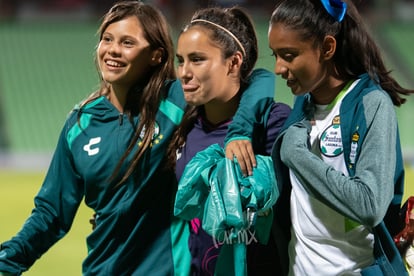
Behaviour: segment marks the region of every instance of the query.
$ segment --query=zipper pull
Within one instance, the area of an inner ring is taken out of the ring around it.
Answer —
[[[119,115],[119,125],[122,125],[123,123],[123,115],[125,114],[121,113]]]

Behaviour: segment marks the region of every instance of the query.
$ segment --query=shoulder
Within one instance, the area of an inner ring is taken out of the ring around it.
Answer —
[[[356,80],[353,88],[344,98],[341,105],[341,112],[344,114],[350,113],[353,114],[357,112],[363,112],[365,117],[370,115],[378,112],[378,110],[386,110],[386,112],[394,112],[394,106],[392,102],[391,98],[387,92],[383,90],[383,88],[366,74],[362,74],[360,78]]]
[[[80,104],[75,105],[69,113],[66,120],[65,125],[66,136],[76,136],[89,126],[92,118],[98,118],[103,121],[116,120],[118,119],[118,113],[114,109],[108,102],[105,97],[101,96],[86,103],[83,100]]]
[[[392,132],[397,129],[397,117],[395,108],[390,97],[386,91],[374,81],[366,77],[360,79],[356,86],[348,94],[344,99],[341,105],[341,124],[343,124],[345,129],[356,127],[358,127],[360,135],[361,134],[368,130],[372,133],[376,132],[381,133]]]
[[[353,90],[357,91],[352,91],[354,95],[351,100],[347,104],[351,103],[351,106],[360,104],[367,115],[376,113],[380,110],[384,110],[386,113],[390,112],[394,112],[394,106],[391,98],[387,92],[378,84],[373,80],[369,79],[367,81],[362,78]],[[344,106],[347,107],[348,105]]]
[[[273,102],[271,106],[271,113],[281,114],[290,113],[292,109],[291,108],[288,104],[280,102]]]
[[[286,122],[291,113],[291,108],[288,104],[278,102],[274,102],[270,107],[270,111],[267,117],[266,127],[269,133],[270,132],[275,131],[275,133],[279,133]]]
[[[392,121],[397,121],[396,115],[395,108],[390,97],[384,90],[380,89],[375,89],[377,90],[373,90],[368,94],[364,95],[362,98],[362,102],[366,120],[369,122],[374,121],[372,120],[377,119],[383,122]]]
[[[365,73],[360,76],[352,85],[351,91],[347,94],[343,101],[346,106],[354,106],[359,104],[363,104],[365,106],[376,106],[380,104],[384,104],[393,106],[392,101],[390,97],[386,91],[374,80],[370,78],[368,74]]]
[[[109,114],[113,112],[114,108],[110,105],[104,96],[101,96],[86,102],[85,100],[84,100],[79,103],[75,105],[69,113],[68,118],[71,121],[75,119],[78,120],[85,117],[97,116],[99,117],[105,114]]]
[[[275,81],[276,79],[276,77],[274,73],[266,69],[262,68],[255,68],[252,72],[249,77],[249,80],[252,80],[257,78],[264,79],[268,79],[272,81]]]
[[[364,106],[376,106],[381,105],[394,106],[390,97],[382,88],[378,87],[377,89],[372,89],[369,93],[365,94],[362,98]]]
[[[186,104],[184,97],[184,95],[181,84],[179,80],[167,80],[165,83],[166,95],[166,99],[164,100],[174,104],[180,108],[183,109],[185,108]]]
[[[279,102],[275,102],[271,104],[268,120],[269,121],[278,121],[282,120],[285,121],[288,117],[290,114],[292,110],[290,106],[284,103]]]

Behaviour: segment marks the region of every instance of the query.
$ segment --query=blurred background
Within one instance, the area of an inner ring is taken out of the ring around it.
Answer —
[[[21,226],[33,207],[33,199],[41,184],[62,127],[66,117],[71,108],[98,87],[99,80],[94,64],[94,54],[98,39],[96,32],[102,16],[115,1],[104,0],[0,0],[0,242],[10,238]],[[403,86],[414,88],[414,56],[411,51],[414,46],[414,0],[354,0],[365,19],[367,26],[382,49],[388,67]],[[274,60],[268,47],[267,38],[268,22],[275,2],[266,0],[224,0],[220,1],[196,0],[154,0],[145,2],[157,6],[165,15],[171,26],[174,41],[181,28],[190,18],[192,13],[198,8],[214,5],[226,6],[239,5],[248,9],[256,25],[259,40],[260,54],[257,66],[273,71]],[[42,258],[27,275],[80,275],[81,261],[86,254],[85,236],[91,231],[88,221],[92,213],[83,206],[78,215],[70,235],[61,242]],[[410,177],[414,161],[414,127],[413,123],[414,99],[412,95],[404,106],[397,109],[402,144],[406,168]],[[293,98],[283,82],[278,77],[275,94],[275,99],[292,105]]]
[[[93,61],[95,47],[98,41],[96,33],[101,17],[115,1],[103,0],[0,0],[0,167],[15,167],[33,169],[41,169],[47,166],[66,116],[72,107],[87,95],[97,88],[98,78]],[[411,51],[414,44],[414,0],[354,0],[363,14],[370,29],[384,51],[389,68],[401,83],[409,87],[414,87],[414,56]],[[147,2],[157,6],[166,16],[171,25],[174,37],[191,15],[195,9],[211,5],[229,6],[236,4],[248,8],[256,24],[260,46],[260,57],[257,66],[273,70],[273,61],[267,42],[267,34],[268,20],[273,9],[273,1],[261,0],[224,0],[220,1],[196,0],[153,0]],[[414,133],[410,121],[413,104],[410,98],[407,104],[398,109],[403,147],[406,158],[411,160],[414,152]],[[292,98],[283,81],[278,81],[275,98],[291,104]]]

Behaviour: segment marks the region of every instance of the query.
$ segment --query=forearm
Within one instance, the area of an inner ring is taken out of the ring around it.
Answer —
[[[368,126],[368,131],[362,144],[357,145],[361,148],[355,167],[355,175],[348,176],[330,166],[308,150],[306,146],[299,143],[289,147],[290,151],[286,154],[287,164],[293,171],[305,188],[314,196],[332,208],[346,216],[364,225],[374,226],[382,220],[387,210],[393,195],[394,181],[394,174],[396,163],[396,122],[391,114],[384,110],[376,113],[375,118],[367,118]]]
[[[55,153],[45,179],[39,192],[34,200],[35,207],[19,232],[10,240],[1,244],[0,259],[0,271],[5,271],[18,274],[29,269],[32,264],[54,244],[66,234],[70,228],[77,210],[83,197],[81,185],[78,185],[79,181],[72,171],[69,159],[64,153],[63,147],[59,147]]]
[[[62,229],[58,216],[54,214],[55,213],[55,209],[44,204],[37,204],[29,218],[27,219],[22,228],[11,240],[5,242],[1,245],[0,258],[0,271],[7,271],[15,274],[19,274],[29,269],[37,259],[41,256],[62,237],[66,234],[67,229]]]
[[[234,139],[252,139],[253,127],[255,123],[262,124],[263,122],[263,116],[270,105],[274,102],[275,86],[275,76],[272,72],[262,69],[255,69],[249,80],[249,84],[245,91],[242,94],[238,110],[234,116],[232,122],[229,126],[226,138],[225,139],[225,144]]]
[[[350,177],[346,176],[325,163],[309,151],[304,151],[297,153],[300,158],[296,158],[295,164],[289,166],[306,190],[313,196],[340,213],[349,218],[362,224],[373,226],[380,222],[386,210],[379,199],[377,183],[380,183],[374,178],[366,177]],[[367,171],[363,174],[372,176],[376,173]]]

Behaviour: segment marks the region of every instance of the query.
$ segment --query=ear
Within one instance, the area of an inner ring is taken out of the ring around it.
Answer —
[[[243,56],[241,52],[237,51],[234,55],[229,58],[229,73],[237,71],[239,71],[243,62]]]
[[[160,48],[157,49],[152,51],[150,64],[151,66],[155,66],[161,63],[162,62],[162,58],[164,53],[164,49],[160,47]]]
[[[329,35],[325,36],[322,46],[322,58],[326,60],[328,60],[332,58],[335,53],[336,49],[336,40],[333,36]]]

